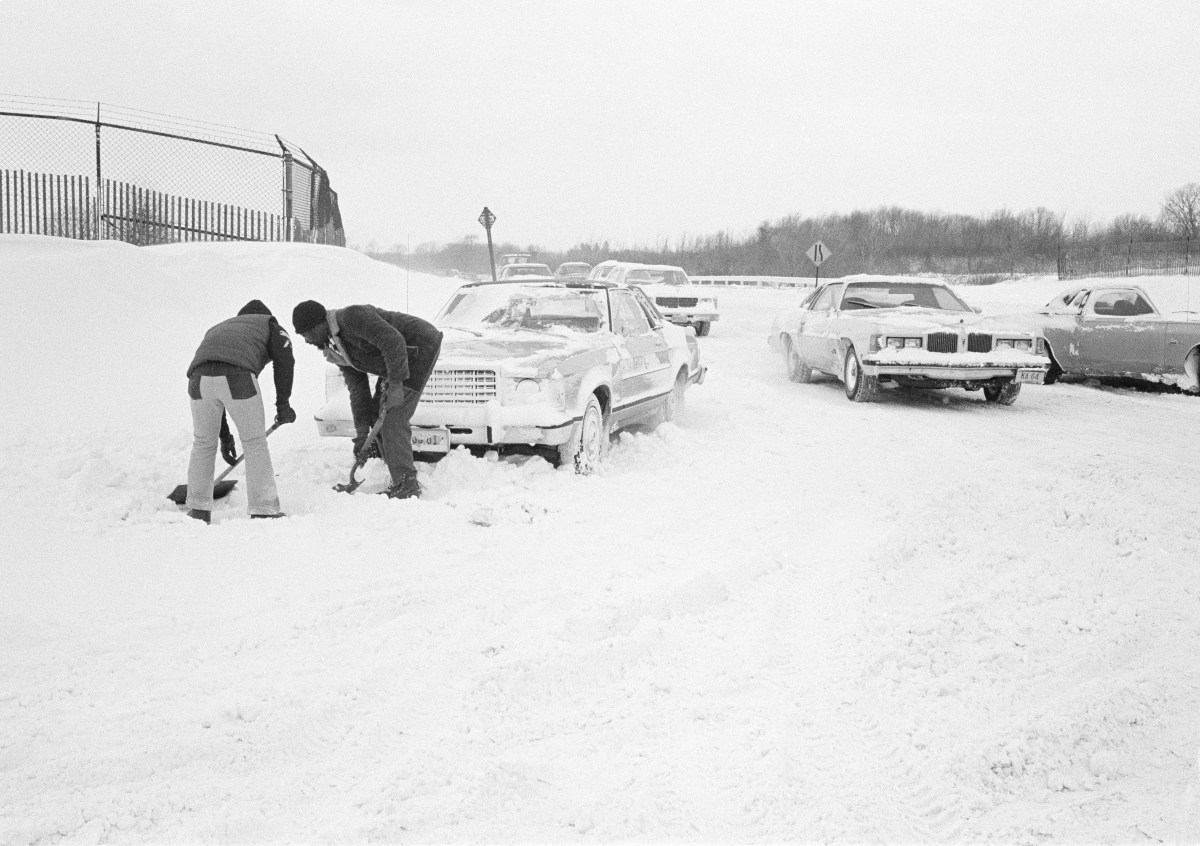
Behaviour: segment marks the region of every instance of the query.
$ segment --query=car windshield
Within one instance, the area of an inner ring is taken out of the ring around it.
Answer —
[[[516,328],[540,331],[559,331],[564,329],[585,332],[599,332],[608,325],[603,291],[565,288],[559,286],[511,285],[496,285],[467,286],[457,291],[435,321],[438,325],[474,331],[491,328]]]
[[[502,269],[502,274],[507,278],[529,276],[551,276],[549,266],[541,264],[515,264],[506,266]]]
[[[627,274],[626,281],[632,284],[649,284],[684,285],[688,284],[688,279],[681,270],[649,268],[632,270]]]
[[[954,311],[972,311],[969,307],[946,287],[934,284],[901,282],[858,282],[847,284],[840,306],[841,310],[916,307]]]

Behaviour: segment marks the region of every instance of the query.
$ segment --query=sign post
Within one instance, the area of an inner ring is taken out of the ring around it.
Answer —
[[[495,215],[485,206],[477,221],[486,229],[487,237],[492,280],[493,282],[497,282],[497,277],[494,256],[492,237],[492,227],[496,219]]]
[[[818,240],[810,248],[805,255],[815,264],[815,285],[819,285],[819,269],[821,265],[832,256],[832,252],[822,243],[824,242]]]

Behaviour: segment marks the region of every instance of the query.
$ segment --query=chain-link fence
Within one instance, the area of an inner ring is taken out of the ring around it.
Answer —
[[[1122,244],[1064,245],[1060,249],[1058,259],[1058,274],[1060,279],[1095,277],[1117,277],[1159,275],[1192,275],[1197,273],[1197,261],[1192,258],[1192,238],[1171,241],[1137,242],[1132,240]]]
[[[0,93],[0,232],[56,235],[79,238],[120,240],[143,245],[188,240],[253,240],[298,241],[345,245],[345,238],[336,193],[331,189],[327,173],[299,147],[273,135],[90,102],[38,99]]]

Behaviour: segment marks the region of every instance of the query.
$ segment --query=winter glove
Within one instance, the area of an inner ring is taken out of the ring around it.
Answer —
[[[234,438],[229,428],[228,419],[223,414],[219,436],[220,450],[222,457],[226,463],[232,466],[237,463],[238,457]]]
[[[277,405],[277,413],[274,422],[279,425],[294,423],[297,418],[296,412],[292,409],[288,403],[284,402]]]
[[[353,447],[356,460],[363,462],[371,458],[380,457],[377,438],[363,454],[363,446],[367,440],[368,432],[361,432],[354,438]]]

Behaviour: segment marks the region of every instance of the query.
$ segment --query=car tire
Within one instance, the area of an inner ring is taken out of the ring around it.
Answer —
[[[1006,406],[1012,405],[1016,400],[1020,393],[1022,385],[1018,382],[1012,381],[999,386],[993,386],[985,385],[982,389],[987,402]]]
[[[559,466],[571,466],[578,475],[588,475],[595,470],[605,451],[608,443],[608,422],[604,416],[599,400],[594,395],[589,398],[588,403],[580,420],[575,426],[571,436],[565,443],[559,446]]]
[[[849,346],[846,352],[843,364],[843,378],[846,396],[853,402],[868,402],[874,399],[878,391],[878,378],[864,374],[854,346]]]
[[[792,343],[790,337],[785,335],[783,344],[787,377],[793,382],[800,383],[810,383],[813,379],[813,371],[800,359],[799,354]]]
[[[706,321],[707,322],[701,322],[694,324],[695,332],[697,336],[707,336],[709,333],[711,323]]]
[[[1051,348],[1047,345],[1046,349],[1048,357],[1050,361],[1050,366],[1044,378],[1044,385],[1050,385],[1059,381],[1063,374],[1063,372],[1056,359]]]
[[[662,422],[668,422],[673,421],[682,415],[685,407],[685,397],[687,385],[687,374],[685,370],[681,370],[677,376],[674,386],[665,398],[662,413]]]

